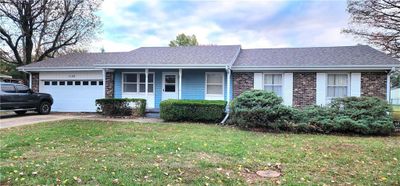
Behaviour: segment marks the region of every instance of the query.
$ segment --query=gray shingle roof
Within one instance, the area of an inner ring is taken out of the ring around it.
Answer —
[[[181,65],[185,64],[198,65],[231,65],[240,49],[240,45],[225,45],[223,46],[203,46],[181,47],[142,47],[129,52],[101,53],[94,53],[72,54],[60,57],[49,59],[24,66],[23,68],[58,67],[83,68],[84,67],[90,68],[96,65],[175,65]]]
[[[400,61],[396,60],[381,52],[365,45],[359,45],[355,46],[325,47],[297,48],[283,48],[261,49],[242,49],[237,60],[236,60],[233,67],[296,67],[319,66],[340,66],[363,65],[400,65]]]
[[[63,68],[93,68],[96,66],[107,66],[111,65],[126,66],[132,66],[137,65],[141,66],[162,65],[178,66],[189,65],[199,65],[208,66],[217,65],[221,66],[230,65],[236,57],[239,50],[241,50],[233,66],[234,68],[249,67],[307,67],[322,66],[326,67],[360,65],[360,66],[377,65],[394,65],[399,66],[400,62],[390,57],[383,53],[368,46],[361,45],[353,46],[329,47],[292,48],[254,49],[240,49],[240,45],[228,45],[224,46],[205,46],[183,47],[144,47],[128,52],[92,53],[73,54],[49,59],[21,67],[18,69]]]

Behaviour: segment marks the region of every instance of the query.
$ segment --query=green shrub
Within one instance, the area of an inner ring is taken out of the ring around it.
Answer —
[[[293,130],[301,132],[336,133],[352,133],[373,135],[371,134],[380,135],[387,135],[394,131],[394,126],[392,118],[390,114],[391,112],[391,107],[386,101],[375,97],[348,97],[344,98],[339,98],[332,101],[329,105],[324,107],[316,106],[307,107],[301,110],[302,113],[300,117],[299,122],[303,124],[302,126],[296,126]]]
[[[171,99],[160,102],[160,117],[166,121],[184,121],[207,122],[218,122],[222,120],[224,116],[226,105],[226,101],[199,100],[178,100]]]
[[[283,100],[274,93],[261,90],[251,90],[244,92],[233,100],[231,107],[231,116],[229,122],[243,128],[263,127],[266,128],[275,129],[286,128],[288,122],[294,120],[293,108],[282,105]]]
[[[121,98],[120,98],[107,98],[103,99],[97,99],[96,101],[97,111],[107,116],[139,116],[141,117],[145,115],[146,105],[146,100],[144,99]]]

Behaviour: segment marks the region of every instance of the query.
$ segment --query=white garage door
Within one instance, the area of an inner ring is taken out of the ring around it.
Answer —
[[[59,74],[58,73],[56,78],[55,75],[44,74],[40,73],[40,84],[39,91],[44,93],[48,93],[52,95],[54,102],[52,107],[52,111],[61,112],[96,112],[95,100],[104,97],[103,87],[103,83],[102,79],[99,79],[99,74],[87,74],[73,73],[62,79],[63,73]]]

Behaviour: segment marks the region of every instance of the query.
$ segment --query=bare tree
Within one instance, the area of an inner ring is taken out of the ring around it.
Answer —
[[[23,65],[42,60],[49,57],[53,57],[60,53],[64,53],[68,50],[85,45],[93,39],[101,26],[100,19],[95,13],[98,9],[102,1],[100,0],[0,0],[0,51],[3,55],[0,56],[2,61],[19,65]]]
[[[400,58],[400,0],[348,0],[348,6],[347,10],[350,14],[350,20],[349,27],[343,30],[344,33],[349,33],[366,40],[367,42],[380,48],[394,57]]]

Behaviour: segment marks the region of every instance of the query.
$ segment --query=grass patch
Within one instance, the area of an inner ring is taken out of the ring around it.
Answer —
[[[277,134],[242,131],[234,128],[199,124],[148,124],[71,120],[66,120],[0,130],[1,155],[0,160],[0,184],[25,185],[53,185],[58,184],[67,185],[74,184],[101,185],[122,184],[127,185],[138,184],[159,185],[194,184],[198,185],[213,184],[235,185],[240,184],[271,184],[278,183],[291,185],[308,184],[346,184],[367,185],[375,183],[379,185],[400,185],[400,137],[369,137],[293,134]],[[283,175],[276,179],[263,179],[254,174],[257,171],[267,169],[280,170]]]

